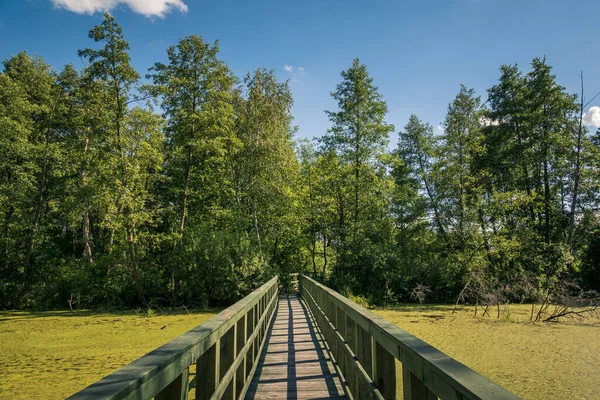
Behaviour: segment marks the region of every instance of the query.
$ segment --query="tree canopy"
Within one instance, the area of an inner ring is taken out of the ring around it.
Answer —
[[[276,273],[306,272],[347,295],[361,296],[376,304],[408,301],[415,288],[427,288],[430,301],[453,302],[467,284],[474,284],[518,302],[535,300],[565,279],[587,289],[600,289],[600,132],[589,132],[582,122],[585,100],[561,87],[545,58],[534,58],[527,70],[515,65],[501,65],[497,83],[488,90],[486,100],[464,84],[450,103],[440,132],[414,114],[399,131],[387,122],[388,105],[365,65],[356,59],[341,74],[340,82],[331,94],[338,108],[326,112],[332,127],[314,140],[296,140],[290,86],[263,67],[237,78],[220,57],[218,42],[209,43],[194,34],[167,48],[165,63],[156,63],[143,73],[131,66],[127,39],[114,17],[106,14],[103,23],[90,30],[91,47],[78,52],[88,65],[79,72],[70,64],[57,72],[41,58],[22,52],[4,61],[0,79],[0,308],[64,308],[68,300],[80,307],[113,308],[145,305],[188,306],[229,305]]]

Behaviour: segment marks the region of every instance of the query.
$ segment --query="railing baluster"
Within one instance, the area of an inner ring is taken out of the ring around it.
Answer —
[[[236,358],[240,353],[241,349],[243,348],[246,343],[247,333],[247,328],[246,324],[247,318],[247,313],[237,322],[236,331]],[[246,356],[236,372],[236,377],[235,379],[236,383],[235,398],[238,398],[245,383],[246,371]]]
[[[357,350],[356,354],[360,362],[367,373],[372,379],[373,376],[372,353],[372,337],[366,330],[359,326],[357,328]]]
[[[376,386],[382,395],[387,400],[395,400],[396,396],[396,373],[395,358],[383,347],[377,342],[375,342],[375,349],[374,378],[373,380]]]
[[[345,314],[343,310],[335,305],[335,313],[336,327],[339,334],[345,341]],[[343,343],[337,343],[335,356],[339,366],[341,372],[345,377],[346,373],[346,358]],[[335,341],[338,342],[338,340]]]
[[[336,307],[336,327],[340,333],[342,337],[346,338],[346,332],[345,334],[346,329],[345,318],[346,315],[343,309],[339,307]]]
[[[246,316],[246,341],[248,341],[251,336],[253,332],[254,326],[254,308],[251,308]],[[254,363],[254,342],[250,346],[250,347],[246,356],[245,365],[245,373],[247,376],[250,372]]]
[[[259,332],[254,339],[255,343],[253,347],[254,352],[253,354],[253,358],[257,358],[261,342],[261,337]],[[253,331],[259,329],[258,323],[260,316],[258,303],[255,308],[254,317],[253,327]]]
[[[345,313],[345,331],[346,335],[345,338],[348,345],[351,351],[356,355],[356,342],[357,334],[356,330],[358,325]],[[350,389],[351,393],[356,393],[357,386],[355,366],[354,365],[354,359],[347,355],[347,362],[348,366],[346,374],[347,374],[347,382]]]
[[[221,346],[220,350],[221,354],[220,361],[220,380],[226,374],[235,359],[236,347],[236,329],[237,325],[234,324],[227,333],[225,333],[221,339]],[[222,398],[229,400],[234,398],[235,380],[233,379],[229,384]]]
[[[437,396],[430,390],[426,386],[420,379],[407,368],[403,366],[402,370],[403,380],[403,394],[405,400],[437,400]]]
[[[217,350],[220,348],[220,341],[218,341],[214,344],[198,358],[196,365],[196,383],[195,394],[196,400],[209,400],[219,382],[220,360],[220,351]]]
[[[171,383],[155,396],[155,400],[187,400],[188,396],[189,378],[189,369],[186,368],[179,376],[174,379]]]
[[[326,311],[326,315],[329,321],[332,324],[327,326],[327,332],[326,339],[330,348],[330,350],[334,357],[338,360],[338,355],[337,351],[338,343],[335,337],[335,318],[332,318],[332,314],[334,317],[335,315],[333,308],[333,304],[330,300],[325,302]]]

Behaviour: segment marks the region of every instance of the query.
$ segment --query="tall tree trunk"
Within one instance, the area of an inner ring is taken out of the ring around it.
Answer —
[[[252,211],[254,227],[259,251],[259,255],[262,263],[263,262],[264,262],[263,252],[260,233],[257,215],[256,206],[256,200],[254,199],[252,203]]]
[[[464,230],[465,216],[466,203],[465,194],[465,185],[466,187],[464,176],[466,171],[468,167],[464,165],[462,134],[459,140],[459,163],[460,167],[459,180],[459,193],[460,197],[459,214],[459,236],[461,249],[464,249],[465,245],[465,234]]]
[[[355,171],[354,194],[354,217],[353,238],[354,246],[356,243],[358,227],[359,214],[360,210],[359,205],[359,193],[360,171],[361,162],[359,153],[360,147],[360,125],[358,122],[356,128],[356,133],[354,149],[355,153],[355,163],[354,167]]]
[[[322,277],[323,281],[325,280],[326,274],[326,270],[328,261],[327,254],[328,240],[326,235],[324,233],[323,238],[323,244],[324,242],[323,249],[323,253],[324,261]]]
[[[577,135],[576,156],[573,181],[574,181],[570,209],[569,221],[568,238],[567,242],[571,255],[573,252],[573,243],[575,220],[580,179],[581,152],[584,133],[583,123],[584,101],[584,86],[583,73],[582,70],[580,75],[581,83],[581,88],[580,111]]]
[[[175,249],[179,248],[183,252],[183,238],[188,211],[189,187],[191,178],[192,162],[193,151],[191,147],[188,148],[185,179],[184,180],[184,188],[182,196],[182,210],[179,228],[179,237],[177,242],[174,247]],[[176,262],[173,267],[172,276],[172,285],[174,298],[177,299],[180,289],[180,267]]]
[[[317,278],[317,269],[315,257],[316,249],[316,243],[317,243],[314,233],[312,236],[312,243],[311,254],[313,269],[313,276],[316,280]]]
[[[491,249],[487,233],[487,227],[485,223],[484,212],[481,204],[478,209],[478,217],[482,233],[483,244],[486,251],[486,255],[492,268],[494,264],[493,258],[491,254]]]
[[[110,229],[109,243],[108,250],[108,254],[112,254],[113,247],[114,243],[114,237],[115,229],[113,228]]]
[[[43,204],[46,179],[47,165],[47,150],[46,148],[42,171],[38,186],[38,193],[33,222],[28,236],[26,248],[26,253],[23,266],[23,272],[21,278],[20,285],[16,301],[17,305],[19,303],[24,290],[30,267],[34,244],[41,215]]]
[[[143,288],[138,253],[137,255],[135,228],[132,222],[132,211],[129,205],[125,204],[123,209],[123,213],[126,227],[126,231],[128,246],[128,253],[130,265],[132,269],[139,299],[143,304],[147,304]],[[121,160],[122,178],[122,183],[124,187],[128,188],[128,179],[125,152],[122,141],[121,128],[121,121],[125,114],[123,100],[120,96],[121,91],[118,78],[119,77],[113,76],[113,80],[115,88],[115,96],[117,107],[117,114],[115,120],[118,146]]]
[[[182,214],[180,222],[179,232],[180,240],[180,244],[182,244],[183,232],[185,227],[185,223],[188,211],[187,207],[189,192],[189,186],[191,177],[192,163],[193,151],[192,147],[188,145],[186,169],[186,172],[184,184],[184,189],[182,201]],[[197,105],[197,100],[195,94],[192,98],[192,118],[195,116]],[[191,128],[190,133],[190,141],[193,141],[195,134],[195,122],[192,120]]]
[[[23,267],[23,272],[20,280],[18,292],[14,304],[15,306],[19,304],[23,294],[28,276],[31,262],[35,239],[38,228],[44,201],[44,194],[46,186],[46,182],[49,156],[50,126],[57,103],[59,99],[57,98],[53,105],[48,121],[48,127],[46,128],[44,148],[44,155],[42,163],[42,168],[38,182],[38,191],[33,221],[27,240],[25,256]]]
[[[277,253],[279,242],[279,236],[278,233],[276,237],[274,243],[273,250],[271,258],[271,265],[276,265],[276,261]]]
[[[187,159],[186,172],[184,183],[184,189],[182,197],[182,213],[180,221],[179,232],[179,238],[180,244],[183,237],[183,233],[185,226],[186,219],[188,211],[188,206],[189,186],[191,177],[192,159],[193,152],[190,146],[188,149]]]
[[[128,250],[130,262],[137,291],[139,299],[143,305],[147,305],[143,285],[139,263],[135,233],[134,229],[130,227],[127,227],[127,232]]]
[[[312,166],[309,166],[308,173],[309,204],[310,212],[311,238],[312,245],[311,252],[311,256],[313,268],[313,275],[316,280],[317,278],[316,253],[317,236],[316,229],[316,221],[314,208],[314,199],[312,183],[313,180],[312,175]]]
[[[355,179],[354,192],[355,196],[354,201],[354,223],[353,236],[353,240],[356,241],[357,231],[358,231],[359,209],[359,180],[360,176],[359,173],[359,169],[358,158],[356,161],[357,163],[355,169]]]
[[[89,216],[87,211],[85,211],[83,217],[82,238],[84,245],[84,249],[85,253],[88,263],[93,263],[92,252],[89,242]]]
[[[14,211],[14,206],[9,205],[7,210],[5,212],[4,227],[0,233],[0,237],[4,243],[3,254],[4,255],[0,258],[4,261],[4,265],[6,268],[9,264],[9,256],[8,258],[9,253],[8,230],[11,222]]]
[[[338,225],[340,239],[338,245],[337,243],[336,249],[340,248],[338,254],[342,253],[346,250],[347,246],[346,241],[346,228],[345,224],[346,220],[346,212],[344,200],[342,190],[339,186],[337,191],[338,209]]]
[[[515,122],[515,127],[519,148],[519,152],[521,160],[524,178],[525,187],[529,200],[532,196],[532,191],[530,179],[529,175],[529,171],[524,153],[524,145],[522,137],[521,129],[518,118]],[[535,217],[534,206],[530,200],[529,212],[531,221],[535,221]]]
[[[545,240],[546,244],[550,244],[551,232],[550,211],[551,213],[550,198],[549,170],[547,158],[545,159],[543,164],[544,174],[543,181],[544,179],[544,207],[545,219],[544,223],[545,231]]]
[[[84,246],[84,250],[88,263],[92,263],[93,261],[92,252],[89,240],[89,223],[89,215],[88,211],[87,200],[86,201],[86,210],[84,211],[82,225],[82,241]],[[82,186],[85,187],[86,184],[85,179],[87,160],[87,155],[89,140],[90,139],[86,136],[84,140],[84,153],[81,171],[80,173]]]
[[[446,244],[450,244],[447,235],[440,218],[438,205],[437,200],[433,194],[429,182],[427,178],[424,163],[422,159],[422,156],[419,152],[418,158],[420,173],[422,179],[426,189],[427,194],[434,212],[434,219],[437,226]]]

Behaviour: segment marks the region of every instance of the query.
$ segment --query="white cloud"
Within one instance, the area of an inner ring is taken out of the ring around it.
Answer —
[[[135,12],[139,13],[147,17],[152,17],[156,16],[162,18],[168,13],[174,10],[178,10],[185,13],[188,9],[183,0],[51,0],[55,7],[62,8],[81,14],[92,14],[96,12],[100,12],[109,11],[122,4],[126,5]]]
[[[291,73],[293,71],[293,67],[290,65],[289,66],[288,64],[284,65],[285,72],[286,71]]]
[[[583,121],[585,125],[590,126],[594,126],[598,128],[600,128],[600,107],[596,106],[592,106],[588,111],[588,112],[583,114]]]
[[[439,132],[442,132],[444,130],[442,125],[440,124],[438,124],[437,127],[436,127]]]
[[[305,68],[301,66],[300,67],[299,65],[298,70],[300,73],[304,73],[305,72]]]

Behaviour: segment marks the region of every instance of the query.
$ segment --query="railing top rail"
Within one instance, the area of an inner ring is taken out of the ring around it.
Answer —
[[[98,381],[70,397],[70,399],[86,399],[93,398],[112,399],[135,398],[148,398],[153,396],[153,388],[149,388],[147,393],[135,393],[146,382],[160,374],[165,374],[164,378],[159,379],[162,385],[169,382],[195,361],[257,303],[260,299],[277,281],[278,277],[276,276],[250,294],[204,323],[196,327]]]
[[[299,275],[300,280],[304,279],[329,295],[337,307],[342,308],[346,315],[366,331],[394,357],[429,386],[435,387],[435,392],[441,398],[456,398],[457,391],[464,397],[468,399],[490,399],[515,400],[520,398],[437,349],[411,334],[403,330],[396,325],[352,301],[335,291],[305,275]]]

